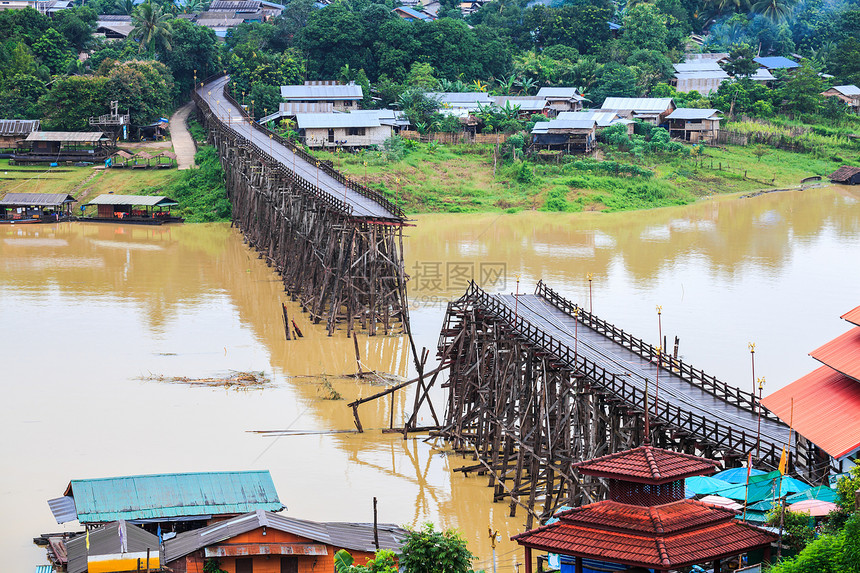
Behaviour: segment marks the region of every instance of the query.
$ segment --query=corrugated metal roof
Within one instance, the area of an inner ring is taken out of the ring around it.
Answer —
[[[0,205],[7,206],[58,206],[67,203],[71,203],[76,200],[71,195],[60,193],[61,194],[45,193],[7,193],[0,202]]]
[[[577,88],[573,87],[543,87],[538,90],[537,96],[547,98],[566,98],[573,99],[578,101],[583,99],[583,95],[579,94]]]
[[[236,514],[258,509],[277,511],[285,508],[279,500],[269,471],[240,471],[236,472],[206,472],[146,475],[82,480],[72,480],[66,492],[74,497],[79,523],[106,522],[121,519],[137,519],[170,518],[179,516]]]
[[[102,138],[103,132],[66,132],[44,131],[36,131],[30,133],[25,141],[60,142],[87,142],[85,143],[95,142]]]
[[[672,98],[631,98],[607,97],[600,109],[609,110],[633,110],[639,112],[663,112],[669,109],[673,104]]]
[[[0,136],[22,136],[38,130],[40,125],[40,120],[34,120],[6,119],[0,119]]]
[[[779,56],[773,56],[769,57],[758,57],[754,58],[754,61],[769,69],[784,69],[800,67],[800,64],[785,57]]]
[[[77,520],[77,512],[75,506],[74,499],[70,496],[63,496],[58,498],[49,499],[47,503],[58,524],[61,524]]]
[[[716,60],[706,59],[695,60],[695,61],[672,64],[676,72],[700,72],[704,71],[721,72],[725,73]]]
[[[838,459],[860,448],[860,383],[825,366],[817,369],[763,399],[762,404],[787,423],[793,419],[793,426],[796,431],[834,457]]]
[[[218,11],[229,11],[252,12],[256,11],[260,9],[260,0],[215,0],[209,5],[209,10]]]
[[[97,24],[97,29],[101,28],[104,29],[109,30],[121,35],[127,36],[131,33],[135,26],[129,24],[106,22],[101,22]]]
[[[548,133],[549,131],[562,130],[593,129],[597,122],[593,119],[554,119],[546,122],[537,122],[531,132],[535,134],[544,133]]]
[[[833,89],[846,96],[856,96],[860,95],[860,88],[854,85],[843,85],[841,86],[833,86],[832,90]]]
[[[96,197],[87,204],[90,205],[128,205],[151,206],[174,206],[180,203],[167,197],[163,196],[149,196],[127,195],[104,194]]]
[[[98,22],[125,22],[129,23],[132,21],[132,17],[129,15],[113,15],[99,14],[97,18]]]
[[[606,111],[588,110],[590,111],[568,112],[562,112],[558,114],[557,119],[568,120],[594,120],[599,127],[605,127],[620,119],[617,113],[613,111]]]
[[[720,113],[719,110],[713,109],[685,108],[678,108],[666,117],[669,119],[680,119],[684,120],[691,119],[721,119],[718,114]]]
[[[729,54],[725,52],[721,52],[719,53],[711,53],[689,54],[686,55],[685,58],[687,62],[691,62],[703,60],[710,60],[717,61],[728,58]]]
[[[169,563],[202,548],[219,543],[264,526],[339,548],[355,551],[375,551],[372,524],[334,522],[330,523],[308,521],[275,514],[259,510],[199,529],[179,534],[175,538],[165,541],[165,561]],[[398,552],[408,531],[393,524],[378,524],[380,548]]]
[[[299,129],[310,129],[315,128],[320,129],[364,127],[381,127],[378,115],[345,113],[300,113],[296,115],[296,119]]]
[[[52,565],[40,565],[36,566],[35,573],[53,573],[54,570]]]
[[[860,326],[860,306],[859,306],[844,314],[839,318],[841,318],[858,326]]]
[[[519,106],[520,111],[542,111],[547,105],[546,98],[542,98],[529,96],[520,97],[516,96],[498,96],[494,98],[494,104],[502,108],[504,108],[509,101],[511,106]]]
[[[678,72],[675,73],[675,78],[679,80],[713,79],[727,79],[730,77],[723,69],[718,71],[700,71]]]
[[[279,110],[287,115],[294,115],[297,113],[328,113],[333,111],[333,102],[283,102],[279,104]]]
[[[301,85],[281,86],[281,95],[283,99],[292,100],[358,100],[363,98],[363,92],[360,85],[350,84],[346,85]]]
[[[493,103],[493,97],[484,92],[428,92],[426,96],[438,101],[443,104],[447,104],[453,107],[461,107],[465,104],[474,106],[479,103],[482,105],[488,105]]]
[[[86,548],[86,535],[79,535],[67,542],[68,560],[67,573],[82,573],[88,569],[88,556],[120,554],[120,537],[117,530],[121,527],[125,527],[126,545],[127,552],[144,552],[150,548],[152,555],[160,555],[160,551],[158,537],[133,524],[126,523],[122,525],[118,522],[114,522],[90,531],[89,539],[90,547]]]
[[[833,369],[860,382],[860,326],[843,334],[827,343],[810,353],[812,357]]]
[[[425,12],[408,7],[404,6],[400,6],[391,11],[397,12],[401,12],[406,15],[412,18],[428,22],[432,21],[436,19],[435,17]]]
[[[748,77],[754,81],[771,81],[776,79],[772,74],[767,68],[761,67],[751,76]]]

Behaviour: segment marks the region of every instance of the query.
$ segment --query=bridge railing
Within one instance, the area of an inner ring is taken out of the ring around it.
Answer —
[[[674,374],[710,394],[746,411],[758,414],[759,400],[754,394],[745,392],[718,379],[663,351],[659,353],[655,347],[587,311],[560,295],[540,280],[534,292],[551,302],[558,309],[575,318],[575,311],[578,311],[578,316],[581,323],[645,359],[656,364],[658,360],[662,366]],[[773,420],[780,420],[767,409],[761,406],[762,417]]]
[[[758,439],[756,435],[740,431],[682,408],[664,400],[655,401],[642,390],[591,361],[573,352],[569,346],[556,339],[517,314],[501,301],[485,292],[473,282],[464,298],[469,299],[487,313],[506,323],[510,329],[552,356],[558,363],[571,371],[584,376],[606,392],[623,401],[630,409],[642,412],[646,403],[653,418],[652,425],[666,425],[678,435],[688,434],[700,441],[708,443],[716,449],[739,456],[759,449],[760,460],[765,465],[776,469],[779,463],[782,445]]]
[[[224,88],[225,99],[239,109],[243,117],[252,123],[255,129],[288,149],[311,165],[313,165],[354,192],[373,201],[383,207],[396,218],[404,218],[405,216],[401,208],[392,202],[380,192],[366,187],[347,177],[332,167],[324,163],[291,141],[254,120],[244,107],[232,95],[228,83]]]
[[[253,146],[248,138],[233,126],[220,121],[217,116],[211,109],[206,100],[195,91],[191,94],[195,102],[205,112],[218,121],[223,129],[230,132],[234,139],[241,145],[246,145],[254,149],[257,154],[273,165],[275,170],[294,182],[299,191],[304,194],[312,197],[329,208],[343,213],[349,216],[352,212],[352,206],[322,190],[300,177],[258,146]],[[211,76],[203,81],[204,85],[225,76],[224,72]],[[230,103],[242,109],[225,91],[225,98],[230,97]]]

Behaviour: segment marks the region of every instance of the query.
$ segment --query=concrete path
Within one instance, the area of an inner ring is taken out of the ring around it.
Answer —
[[[170,129],[174,152],[177,156],[178,168],[180,170],[188,169],[194,166],[194,156],[196,152],[196,147],[187,126],[187,121],[190,113],[194,107],[194,102],[189,102],[177,110],[170,119]]]

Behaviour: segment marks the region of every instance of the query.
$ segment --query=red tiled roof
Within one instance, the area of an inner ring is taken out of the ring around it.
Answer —
[[[860,326],[860,305],[852,310],[839,317],[858,326]]]
[[[572,464],[579,472],[583,474],[649,484],[662,484],[688,477],[715,473],[719,462],[687,454],[662,449],[650,446],[641,446],[636,448]]]
[[[664,569],[682,567],[734,555],[767,545],[776,540],[777,536],[751,526],[732,520],[685,532],[655,536],[644,534],[619,533],[572,524],[562,521],[517,535],[512,538],[522,545],[559,554],[599,559],[615,563]]]
[[[812,357],[835,370],[860,382],[860,326],[843,334],[810,353]]]
[[[572,524],[601,529],[633,533],[643,533],[653,535],[673,533],[731,520],[737,515],[734,510],[716,507],[697,501],[687,499],[656,506],[642,506],[626,504],[610,500],[603,501],[572,509],[556,515],[560,520]]]
[[[761,403],[787,423],[791,423],[792,417],[791,399],[794,398],[793,425],[795,430],[835,458],[844,456],[860,447],[860,383],[827,367],[821,367],[783,388],[764,398]]]

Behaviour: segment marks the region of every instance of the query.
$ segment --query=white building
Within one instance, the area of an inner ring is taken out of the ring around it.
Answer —
[[[367,147],[381,144],[393,135],[393,125],[389,122],[383,123],[378,112],[372,110],[368,112],[336,113],[298,113],[296,117],[299,133],[306,145],[312,148],[350,148]]]

